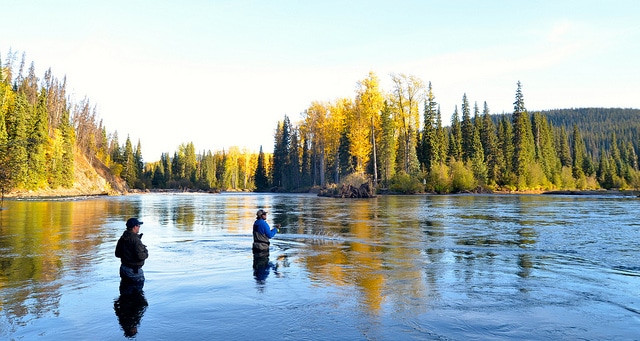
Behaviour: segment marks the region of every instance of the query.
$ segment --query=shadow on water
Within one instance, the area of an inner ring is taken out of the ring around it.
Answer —
[[[114,301],[114,310],[124,335],[129,338],[132,338],[136,336],[138,331],[138,327],[148,306],[148,303],[143,292],[142,288],[138,285],[133,284],[121,283],[120,288],[120,295],[117,300]]]

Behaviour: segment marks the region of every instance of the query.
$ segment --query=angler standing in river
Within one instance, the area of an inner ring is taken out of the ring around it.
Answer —
[[[141,241],[142,233],[139,234],[140,226],[144,223],[136,218],[129,218],[126,223],[126,229],[118,241],[115,250],[115,256],[121,259],[120,274],[121,279],[120,290],[133,288],[142,291],[145,279],[142,267],[148,257],[148,251],[146,247]]]
[[[262,209],[259,209],[256,214],[257,216],[255,221],[253,225],[253,244],[252,249],[255,254],[268,254],[269,252],[270,241],[268,240],[273,237],[279,232],[280,224],[278,224],[272,229],[266,221],[267,215],[268,212]]]

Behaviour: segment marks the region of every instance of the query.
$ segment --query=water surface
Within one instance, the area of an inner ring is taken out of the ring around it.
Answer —
[[[138,340],[460,340],[640,339],[640,264],[637,242],[640,238],[639,200],[631,197],[507,195],[387,196],[363,200],[322,198],[311,195],[251,194],[147,194],[129,196],[52,201],[6,201],[0,216],[0,338],[12,340],[124,340],[129,336]],[[118,260],[112,253],[128,217],[137,216],[145,222],[141,228],[150,256],[144,268],[147,279],[143,296],[135,300],[119,297]],[[269,259],[254,259],[251,252],[251,226],[258,208],[270,210],[269,224],[282,223],[281,233],[273,239]]]

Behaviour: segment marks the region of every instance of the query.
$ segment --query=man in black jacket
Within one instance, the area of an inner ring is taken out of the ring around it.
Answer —
[[[145,261],[148,257],[148,251],[146,247],[141,241],[142,234],[139,234],[140,226],[144,223],[136,218],[129,218],[126,223],[126,229],[118,241],[115,250],[115,256],[121,259],[120,274],[121,279],[120,290],[127,289],[133,289],[142,290],[145,281],[144,274],[142,267]]]

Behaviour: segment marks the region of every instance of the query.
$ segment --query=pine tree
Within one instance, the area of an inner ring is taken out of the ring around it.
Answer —
[[[163,169],[162,173],[163,177],[162,181],[159,183],[163,184],[161,188],[167,188],[168,183],[172,180],[173,177],[172,172],[172,161],[168,153],[162,153],[160,158],[161,166]]]
[[[159,164],[155,165],[152,177],[151,183],[153,188],[161,189],[166,188],[166,183],[165,179],[164,168],[162,167],[162,163],[160,162]],[[164,153],[161,155],[165,155]]]
[[[496,128],[490,116],[489,108],[486,102],[484,102],[483,114],[481,119],[482,123],[480,127],[480,137],[482,144],[485,159],[487,167],[487,183],[490,185],[495,184],[497,179],[498,179],[499,169]]]
[[[567,134],[563,125],[558,134],[557,141],[559,157],[562,167],[571,167],[573,163],[571,155],[571,149]]]
[[[433,151],[434,149],[432,166],[435,165],[440,165],[445,163],[447,156],[448,147],[447,138],[447,134],[445,129],[442,124],[442,119],[440,107],[438,106],[437,113],[436,111],[435,141],[433,145]]]
[[[300,148],[299,144],[298,135],[294,129],[291,134],[289,153],[289,158],[288,173],[289,175],[287,179],[287,188],[292,189],[302,188],[301,175],[300,168],[301,170],[300,153]]]
[[[498,183],[499,185],[508,186],[514,186],[516,182],[513,165],[512,163],[514,151],[513,140],[513,128],[510,122],[503,116],[499,123],[498,132],[499,132],[498,141],[498,168],[500,169]]]
[[[535,153],[533,137],[530,118],[526,110],[520,82],[517,83],[516,100],[514,103],[514,112],[512,116],[513,132],[513,144],[514,148],[513,161],[513,166],[514,172],[517,177],[517,185],[519,189],[524,189],[531,184],[527,184],[527,175],[529,166],[534,163],[534,157]]]
[[[434,154],[436,139],[436,117],[438,108],[432,88],[431,82],[428,83],[427,97],[424,105],[423,122],[423,129],[420,142],[420,151],[418,154],[418,158],[426,171],[429,171],[435,158]]]
[[[265,156],[263,152],[262,146],[260,146],[257,164],[254,180],[256,188],[256,190],[260,192],[265,191],[269,189],[269,183],[267,175],[267,171],[265,161]]]
[[[76,143],[75,132],[70,119],[68,110],[64,110],[61,118],[59,127],[61,132],[62,140],[62,146],[61,185],[66,188],[71,188],[75,181],[75,147]]]
[[[572,168],[573,175],[576,180],[583,178],[585,174],[583,167],[584,160],[586,156],[585,145],[580,133],[576,124],[573,124],[573,140],[572,157],[573,161]]]
[[[462,160],[463,155],[462,144],[462,134],[461,125],[459,119],[459,115],[457,106],[456,104],[454,112],[451,118],[451,127],[449,137],[449,156],[458,161]]]
[[[278,123],[276,131],[274,148],[272,172],[273,186],[281,188],[285,187],[285,181],[287,169],[289,162],[290,130],[290,125],[288,116],[285,115],[283,121]]]
[[[134,188],[136,179],[138,178],[137,173],[137,166],[135,162],[133,149],[131,141],[128,135],[127,137],[124,149],[124,159],[123,170],[121,176],[126,182],[130,188]]]
[[[472,134],[473,140],[471,157],[470,161],[473,174],[475,178],[481,185],[487,183],[487,167],[485,161],[483,148],[480,136],[480,132],[472,125],[473,130]]]
[[[46,93],[43,89],[35,99],[36,103],[32,108],[30,116],[28,114],[26,147],[27,149],[27,188],[32,189],[38,189],[47,185],[46,151],[50,145],[48,133],[48,115],[46,107]]]
[[[24,94],[17,93],[14,108],[8,112],[6,116],[7,140],[10,173],[12,181],[16,188],[23,188],[27,182],[28,171],[27,173],[28,154],[26,145],[27,137],[27,114],[29,109],[29,105],[27,99]]]
[[[469,103],[465,92],[463,96],[462,111],[462,119],[460,127],[461,129],[461,137],[462,161],[467,162],[473,158],[474,146],[474,126],[471,120],[470,110]]]

